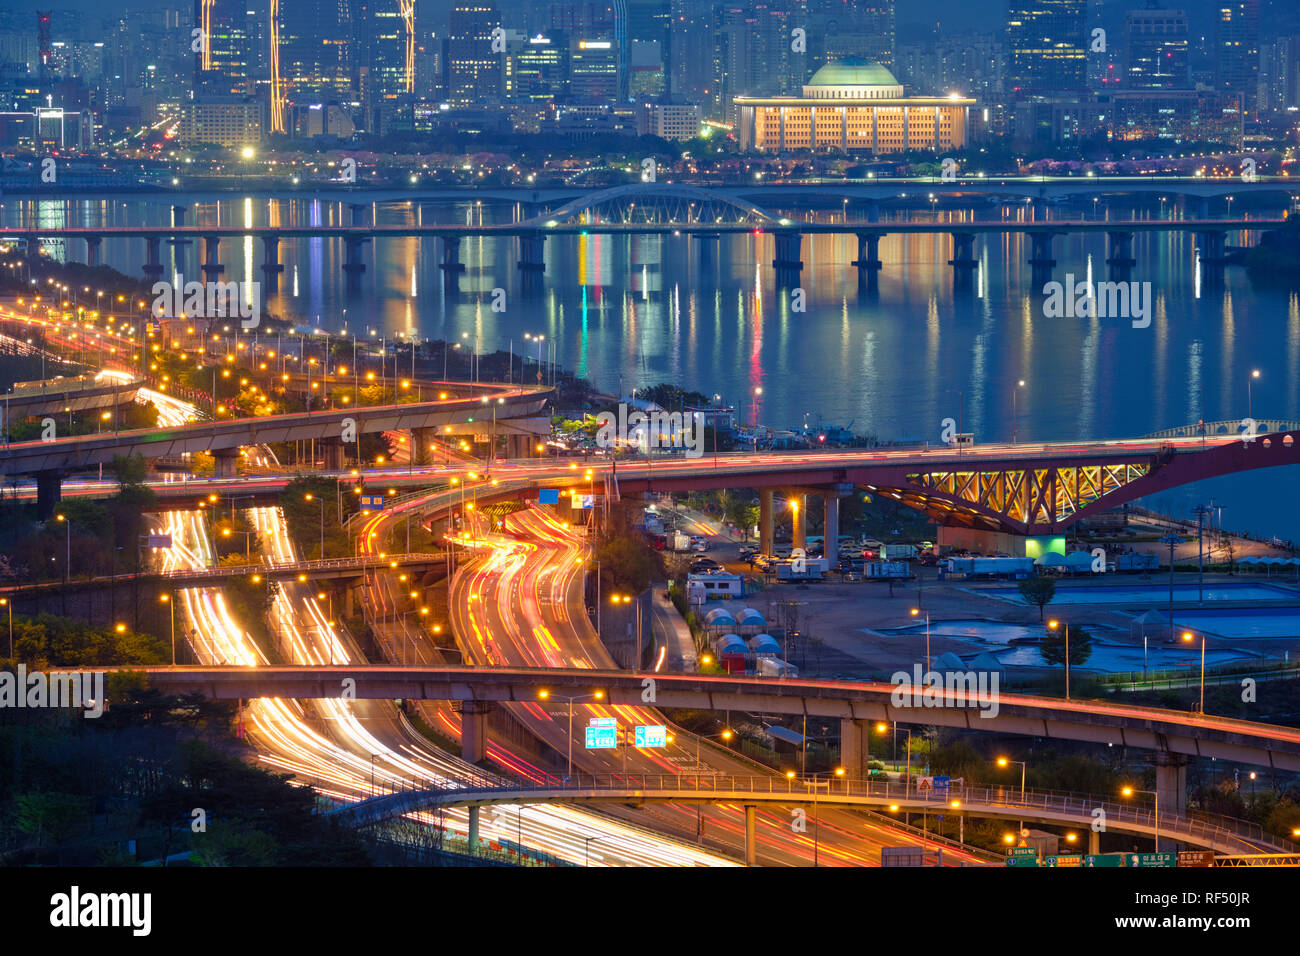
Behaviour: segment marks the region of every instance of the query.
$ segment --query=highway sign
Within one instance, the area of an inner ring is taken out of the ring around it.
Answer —
[[[667,730],[665,725],[636,725],[635,730],[635,744],[636,748],[660,747],[667,747]]]
[[[1080,855],[1061,855],[1048,857],[1047,856],[1045,864],[1048,867],[1057,867],[1061,868],[1074,867],[1082,867],[1084,858]]]
[[[1111,853],[1109,854],[1102,854],[1088,855],[1084,857],[1084,867],[1124,867],[1126,855],[1121,853]]]
[[[151,534],[146,536],[146,547],[168,549],[172,547],[172,534]]]
[[[946,794],[950,791],[951,778],[948,776],[933,776],[933,789],[936,794]]]
[[[380,495],[362,495],[360,498],[360,506],[362,510],[383,510],[384,506],[384,496]]]
[[[1006,865],[1010,867],[1037,867],[1039,864],[1037,848],[1033,847],[1015,847],[1010,850],[1006,859]]]
[[[1185,850],[1177,852],[1177,867],[1212,867],[1214,863],[1214,853],[1210,850]]]
[[[559,488],[543,488],[538,490],[538,504],[551,504],[555,505],[559,503]]]
[[[1176,854],[1167,852],[1160,853],[1133,853],[1125,854],[1125,867],[1174,867],[1176,863]]]
[[[585,730],[585,748],[590,749],[616,749],[618,742],[618,732],[616,726],[588,726]]]

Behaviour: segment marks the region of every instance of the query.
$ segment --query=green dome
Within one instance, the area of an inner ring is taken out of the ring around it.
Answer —
[[[826,64],[817,70],[808,83],[809,86],[898,86],[898,82],[889,70],[881,64],[858,57],[845,57]]]

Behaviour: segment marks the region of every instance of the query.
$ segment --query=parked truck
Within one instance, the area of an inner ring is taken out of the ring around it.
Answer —
[[[885,544],[879,550],[880,561],[901,561],[914,559],[919,556],[919,550],[916,546],[909,544]]]
[[[949,574],[959,574],[969,577],[979,576],[1021,578],[1034,576],[1034,559],[1026,557],[963,557],[947,559],[944,563],[944,571]]]
[[[829,570],[829,562],[824,558],[805,558],[796,560],[781,561],[775,565],[777,580],[820,580]]]
[[[755,668],[757,675],[767,677],[775,677],[798,678],[798,672],[797,667],[779,658],[768,656],[758,656],[756,660]]]
[[[907,579],[913,576],[908,564],[903,561],[874,561],[866,563],[865,568],[866,578],[874,580]]]
[[[668,550],[679,552],[686,552],[690,551],[692,547],[690,535],[677,531],[673,531],[666,534]]]

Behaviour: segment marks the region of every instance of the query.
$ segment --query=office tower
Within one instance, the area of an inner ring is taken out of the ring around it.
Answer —
[[[499,100],[501,95],[501,56],[504,51],[504,35],[498,32],[495,37],[499,50],[494,50],[494,33],[502,26],[496,5],[489,0],[460,0],[452,9],[449,21],[448,46],[448,99],[457,104]]]
[[[255,26],[250,20],[247,0],[194,0],[195,24],[201,29],[206,40],[201,51],[194,53],[195,67],[194,94],[196,98],[252,96],[255,91]]]
[[[1010,96],[1081,89],[1085,87],[1088,38],[1085,29],[1086,0],[1009,0],[1006,35],[1007,61],[1007,92]]]
[[[1183,89],[1190,88],[1189,32],[1186,11],[1149,8],[1144,10],[1129,12],[1125,19],[1124,38],[1124,72],[1123,85],[1127,88],[1139,89],[1162,88]]]
[[[1261,99],[1259,110],[1262,117],[1266,112],[1281,113],[1300,108],[1300,35],[1294,34],[1275,38],[1265,43],[1261,53],[1261,75],[1260,79]]]
[[[1242,109],[1247,119],[1253,119],[1257,110],[1259,57],[1259,0],[1235,0],[1220,4],[1215,33],[1216,87],[1220,92],[1235,93],[1240,97]]]
[[[353,90],[354,58],[351,6],[348,0],[278,0],[278,44],[272,39],[273,62],[278,53],[278,72],[289,100],[298,103],[323,103],[351,99]]]
[[[508,41],[503,67],[503,97],[510,102],[542,102],[560,99],[568,95],[568,66],[569,58],[568,37],[561,31],[553,31],[547,34],[539,33],[531,37],[511,36]]]

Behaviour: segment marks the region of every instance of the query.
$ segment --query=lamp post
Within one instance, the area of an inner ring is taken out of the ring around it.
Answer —
[[[1066,700],[1070,700],[1070,664],[1069,641],[1069,630],[1068,623],[1064,625],[1064,631],[1065,653],[1064,657],[1065,671],[1065,682]],[[1055,619],[1048,620],[1048,628],[1054,632],[1061,626],[1060,622]]]
[[[324,551],[325,549],[325,534],[323,514],[324,514],[324,498],[319,499],[320,513],[320,557],[323,561],[325,557]],[[304,500],[308,501],[312,501],[314,497],[311,493],[304,494]],[[339,506],[341,507],[341,501]]]
[[[640,600],[628,595],[614,594],[611,598],[612,603],[616,605],[635,602],[635,620],[636,634],[635,638],[636,654],[633,669],[634,673],[640,672],[642,656],[642,617]]]
[[[929,674],[931,657],[930,652],[930,616],[928,611],[924,611],[926,626],[926,672]],[[910,612],[911,616],[916,617],[923,613],[921,609],[917,608],[912,608]]]
[[[1012,443],[1015,444],[1017,440],[1017,429],[1018,421],[1016,408],[1017,404],[1018,391],[1025,386],[1025,381],[1022,379],[1017,381],[1016,387],[1012,390],[1013,404],[1013,432]]]
[[[176,666],[175,634],[174,603],[169,594],[164,594],[159,597],[160,603],[168,604],[170,620],[172,666]]]
[[[1199,703],[1199,714],[1204,715],[1205,668],[1206,664],[1206,637],[1203,631],[1201,638],[1201,663],[1200,680]],[[1194,641],[1195,636],[1192,632],[1188,631],[1181,635],[1183,642],[1189,642]]]
[[[1155,845],[1156,852],[1159,852],[1159,794],[1155,791],[1147,791],[1126,786],[1121,789],[1122,796],[1127,797],[1131,797],[1137,794],[1145,794],[1153,796],[1154,804],[1154,818],[1153,822]]]
[[[996,762],[999,767],[1005,767],[1011,764],[1019,764],[1022,769],[1020,789],[1020,797],[1022,806],[1025,800],[1025,784],[1027,765],[1026,761],[1018,761],[1003,757],[999,757]],[[1022,819],[1019,824],[1019,829],[1024,830]]]
[[[0,598],[0,605],[7,607],[8,617],[8,657],[12,660],[14,656],[13,647],[13,633],[12,614],[13,610],[12,603],[8,597]]]
[[[56,515],[56,520],[65,524],[65,558],[64,579],[65,585],[68,581],[70,576],[70,522],[63,513]]]
[[[1253,369],[1247,379],[1248,391],[1248,418],[1253,419],[1253,413],[1252,380],[1260,378],[1261,372],[1257,369]]]
[[[605,695],[603,691],[598,690],[591,694],[570,696],[560,695],[553,695],[547,690],[543,689],[538,693],[541,699],[546,700],[554,696],[567,701],[568,705],[568,755],[567,764],[568,768],[567,777],[571,779],[572,773],[573,735],[573,707],[574,701],[588,699],[603,700]]]
[[[912,737],[912,733],[910,729],[904,729],[907,735],[906,752],[907,757],[906,764],[905,789],[905,796],[910,795],[910,744]],[[882,722],[876,724],[877,733],[884,734],[890,729],[890,725]],[[895,767],[896,765],[896,740],[897,726],[896,722],[893,726],[895,736],[894,757]]]

